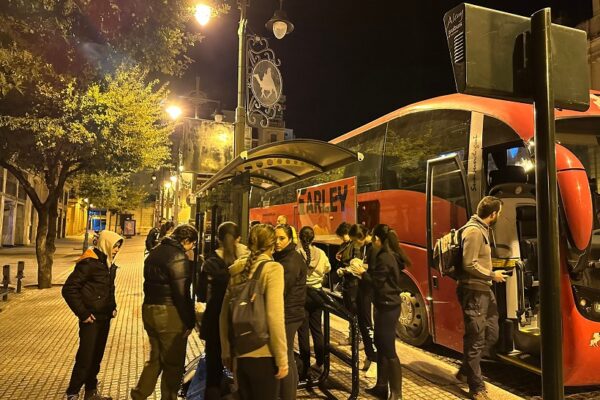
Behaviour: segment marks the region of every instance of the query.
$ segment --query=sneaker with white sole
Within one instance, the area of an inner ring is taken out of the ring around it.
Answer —
[[[377,376],[377,363],[375,362],[371,362],[369,366],[369,367],[365,373],[365,377],[370,378],[376,378]]]

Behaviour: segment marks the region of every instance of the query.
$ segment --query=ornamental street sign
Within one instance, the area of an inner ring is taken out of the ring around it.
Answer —
[[[252,80],[251,89],[255,98],[264,107],[271,107],[279,101],[282,93],[282,79],[281,74],[277,66],[269,60],[260,60],[254,67],[252,71]]]

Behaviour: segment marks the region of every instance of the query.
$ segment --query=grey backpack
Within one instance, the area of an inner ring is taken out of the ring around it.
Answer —
[[[240,355],[248,353],[258,349],[268,343],[269,337],[267,323],[264,293],[264,289],[260,281],[260,277],[264,266],[268,261],[263,261],[258,266],[251,278],[242,283],[229,287],[230,295],[229,308],[231,327],[229,333],[231,342],[236,355]]]

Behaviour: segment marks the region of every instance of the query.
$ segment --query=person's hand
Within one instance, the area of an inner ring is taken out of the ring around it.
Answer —
[[[276,375],[275,374],[276,379],[281,379],[285,378],[288,374],[289,372],[288,365],[284,365],[286,366],[280,366]]]
[[[337,255],[335,256],[336,260],[340,261],[342,258],[342,253],[340,252],[335,254]]]
[[[345,269],[343,268],[339,268],[336,272],[336,274],[340,277],[342,277],[344,275],[345,271]]]
[[[117,309],[113,310],[112,315],[112,316],[114,319],[117,315],[117,310],[115,310]]]
[[[231,372],[233,372],[233,365],[231,357],[223,357],[222,360],[223,366],[224,366]]]
[[[493,281],[496,282],[505,282],[507,277],[506,272],[507,271],[501,270],[495,270],[497,271],[493,271],[492,278]]]
[[[88,324],[89,324],[93,323],[96,319],[94,315],[92,314],[90,314],[90,316],[82,322]]]
[[[183,336],[185,338],[186,338],[192,333],[192,329],[186,329],[188,330],[184,331]]]

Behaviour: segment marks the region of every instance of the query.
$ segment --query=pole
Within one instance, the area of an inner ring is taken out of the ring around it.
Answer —
[[[559,242],[557,180],[555,147],[554,92],[553,94],[552,59],[551,15],[550,8],[545,8],[533,14],[531,22],[532,42],[533,79],[534,83],[536,177],[537,209],[538,263],[540,286],[542,369],[542,397],[546,400],[564,400],[563,374],[561,302]]]
[[[89,241],[89,232],[90,212],[90,205],[89,202],[87,208],[86,225],[85,234],[84,234],[83,251],[81,252],[85,252],[87,250]]]
[[[238,52],[238,87],[236,116],[234,138],[234,157],[238,157],[245,149],[246,112],[245,108],[246,90],[246,66],[247,44],[246,38],[247,12],[248,0],[240,0],[239,4],[240,8],[240,18],[238,32],[239,47]],[[241,192],[241,200],[238,224],[242,237],[242,242],[246,243],[247,239],[249,219],[249,188],[244,188]]]

